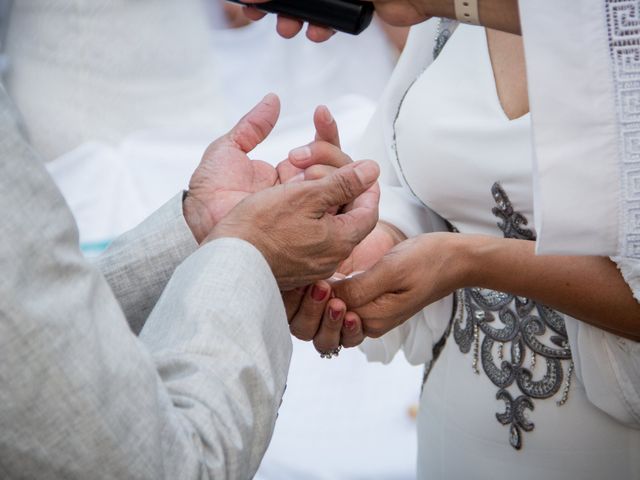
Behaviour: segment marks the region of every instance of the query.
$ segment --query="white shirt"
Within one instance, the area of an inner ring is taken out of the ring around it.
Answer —
[[[560,360],[563,378],[558,392],[549,398],[531,399],[535,409],[525,409],[525,417],[536,425],[529,433],[520,427],[521,449],[517,451],[509,444],[510,424],[501,425],[495,415],[505,411],[505,401],[495,399],[499,390],[482,366],[482,352],[478,354],[479,374],[473,373],[473,341],[467,354],[451,334],[425,385],[419,421],[419,478],[536,478],[540,476],[557,479],[594,478],[640,478],[640,435],[638,418],[640,346],[565,316],[566,335],[575,369],[565,405],[557,406],[572,370],[570,359]],[[390,159],[397,180],[422,203],[447,219],[461,232],[503,236],[493,209],[498,205],[491,189],[498,181],[515,210],[527,221],[519,226],[533,235],[532,163],[529,114],[509,122],[498,101],[484,30],[461,24],[433,64],[413,84],[402,101],[388,140]],[[365,349],[373,359],[388,360],[402,343],[409,358],[415,362],[430,360],[432,346],[440,338],[451,318],[451,298],[434,304],[381,341],[369,341]],[[538,354],[534,364],[532,352],[527,346],[522,366],[532,371],[534,382],[548,373],[547,358]],[[384,207],[382,218],[393,223],[396,218],[406,225],[406,212],[396,200],[394,208]],[[406,55],[431,55],[424,43],[413,42]],[[515,398],[525,396],[515,381],[504,388]],[[549,327],[538,339],[548,345],[553,334]],[[491,360],[499,366],[498,342],[494,342]],[[504,343],[503,357],[510,361],[512,341]],[[480,329],[477,347],[481,350],[486,336]],[[505,328],[497,317],[489,326]],[[405,91],[413,79],[407,74]]]

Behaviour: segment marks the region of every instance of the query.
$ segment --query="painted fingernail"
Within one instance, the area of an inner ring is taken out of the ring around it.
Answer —
[[[301,161],[311,157],[311,150],[308,146],[304,146],[292,150],[289,154],[290,159],[296,161]]]
[[[329,314],[331,319],[335,321],[339,320],[342,315],[343,311],[341,310],[337,310],[331,307],[329,309]]]
[[[322,110],[322,116],[325,123],[330,124],[334,122],[334,118],[331,113],[327,106],[323,106]]]
[[[353,319],[345,319],[344,324],[347,330],[352,331],[356,328],[356,321]]]
[[[367,185],[374,182],[377,178],[379,174],[379,166],[373,161],[369,160],[359,163],[355,168],[355,172],[358,177],[363,184]]]
[[[328,290],[324,288],[314,285],[312,289],[311,295],[312,299],[319,302],[323,301],[326,297]]]

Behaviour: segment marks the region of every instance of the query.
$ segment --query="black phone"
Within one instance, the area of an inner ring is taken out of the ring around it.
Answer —
[[[356,35],[365,30],[371,22],[375,8],[371,2],[356,0],[272,0],[270,1],[251,5],[266,12],[279,14],[301,20],[318,25],[329,27],[338,31]],[[245,4],[240,0],[227,0],[239,4]]]

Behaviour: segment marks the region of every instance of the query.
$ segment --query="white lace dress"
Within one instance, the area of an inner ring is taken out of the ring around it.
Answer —
[[[431,365],[420,402],[418,478],[434,479],[567,479],[640,478],[640,346],[558,313],[529,299],[481,289],[468,289],[435,304],[380,340],[367,341],[363,349],[372,360],[388,361],[401,346],[411,362]],[[391,164],[386,166],[387,187],[381,216],[411,235],[432,229],[438,222],[423,211],[428,206],[460,232],[530,240],[534,240],[530,115],[509,121],[498,100],[484,29],[461,24],[425,72],[412,74],[407,62],[400,66],[386,100],[390,106],[385,137],[389,139],[386,151]],[[414,40],[405,55],[411,60],[432,54],[428,46]],[[628,272],[636,265],[621,260]]]

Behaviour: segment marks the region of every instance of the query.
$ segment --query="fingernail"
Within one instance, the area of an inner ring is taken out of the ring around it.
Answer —
[[[316,301],[320,302],[324,300],[328,292],[328,290],[324,288],[314,285],[311,294],[312,299]]]
[[[269,101],[273,101],[277,99],[278,97],[276,94],[271,92],[266,95],[265,96],[262,100],[262,102],[268,103]]]
[[[331,113],[327,106],[323,106],[323,109],[322,116],[325,123],[330,124],[334,122],[334,118]]]
[[[377,164],[373,161],[364,161],[358,164],[355,168],[355,172],[358,177],[363,184],[366,185],[373,183],[377,178],[379,174],[379,168]]]
[[[310,157],[311,157],[311,149],[307,146],[302,146],[304,147],[300,147],[293,150],[289,153],[289,157],[291,160],[300,161],[304,160]]]
[[[329,314],[331,319],[335,321],[339,320],[343,312],[341,311],[343,310],[336,310],[331,307],[329,309]]]
[[[345,319],[344,324],[347,330],[351,331],[355,329],[356,325],[356,321],[353,319]]]

